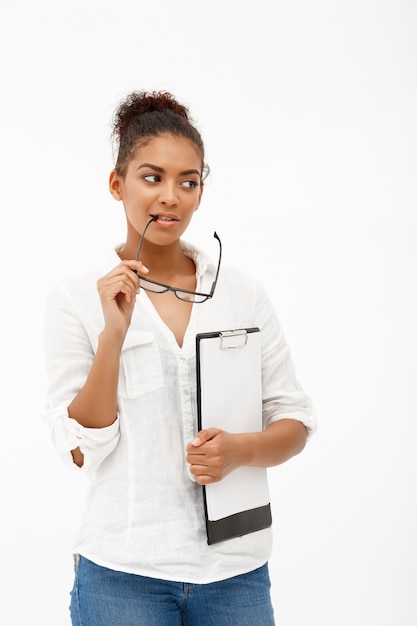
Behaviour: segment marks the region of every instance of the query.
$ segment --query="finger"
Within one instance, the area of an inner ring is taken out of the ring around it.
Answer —
[[[136,281],[125,275],[119,276],[121,275],[108,278],[99,284],[99,292],[101,297],[106,300],[113,300],[117,295],[122,294],[129,297],[135,297],[138,289],[138,284]]]
[[[191,445],[195,447],[199,447],[219,434],[220,434],[221,430],[217,428],[208,428],[210,429],[205,429],[198,432],[197,436],[192,440]]]
[[[115,289],[119,286],[119,291],[125,292],[129,288],[136,292],[139,287],[139,279],[125,264],[120,265],[103,277],[99,279],[98,284],[99,289],[107,289],[105,288],[113,289],[113,293],[115,293]],[[127,288],[123,289],[124,284]]]
[[[201,475],[199,476],[195,476],[195,479],[198,484],[202,486],[205,485],[211,484],[215,482],[219,479],[212,478],[214,477],[207,475]]]
[[[209,473],[206,468],[201,468],[196,471],[192,471],[193,467],[190,470],[195,479],[196,482],[201,485],[205,485],[217,482],[221,479],[220,475],[213,473]]]
[[[209,466],[209,459],[206,454],[200,453],[199,452],[197,448],[193,453],[193,451],[189,452],[186,456],[186,462],[190,464],[190,465],[199,466],[205,466],[205,467]]]
[[[140,261],[133,260],[124,261],[124,262],[128,268],[132,270],[136,273],[145,273],[145,274],[149,272],[149,269]]]
[[[195,477],[204,475],[207,476],[213,476],[215,473],[213,469],[205,465],[198,462],[195,464],[191,464],[190,467],[190,473],[194,475]]]
[[[139,287],[139,280],[137,276],[138,273],[142,273],[146,274],[150,271],[140,262],[132,260],[133,261],[124,261],[104,276],[99,279],[98,284],[104,286],[115,279],[125,278],[127,281],[132,282],[136,287],[136,291]]]

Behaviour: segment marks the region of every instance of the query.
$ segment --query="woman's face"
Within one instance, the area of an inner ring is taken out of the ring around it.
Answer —
[[[110,191],[117,200],[122,200],[128,224],[128,237],[139,240],[146,224],[153,216],[157,219],[148,231],[146,236],[148,241],[158,245],[167,245],[178,240],[186,229],[194,213],[200,204],[203,188],[201,183],[202,173],[201,169],[202,163],[201,154],[191,141],[186,138],[166,134],[151,138],[137,149],[127,168],[123,178],[113,171],[110,177]]]

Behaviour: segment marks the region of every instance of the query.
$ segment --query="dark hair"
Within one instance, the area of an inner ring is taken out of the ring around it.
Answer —
[[[165,91],[141,92],[134,91],[123,99],[116,110],[114,115],[112,135],[117,153],[115,169],[120,176],[124,175],[130,159],[139,145],[143,145],[149,138],[159,136],[164,133],[187,138],[192,141],[201,154],[203,179],[207,174],[209,169],[204,162],[204,145],[200,134],[190,118],[188,108],[176,101],[173,95]]]

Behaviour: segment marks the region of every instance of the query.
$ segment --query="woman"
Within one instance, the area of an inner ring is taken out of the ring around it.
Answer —
[[[212,264],[203,252],[181,239],[201,201],[206,170],[203,141],[186,108],[167,92],[132,92],[120,104],[115,114],[113,130],[118,149],[117,161],[109,179],[110,194],[123,204],[127,227],[126,238],[99,270],[63,281],[51,290],[46,310],[46,357],[49,380],[46,414],[57,449],[68,464],[89,476],[90,486],[83,521],[75,543],[76,570],[71,599],[71,616],[73,625],[220,626],[229,624],[270,626],[274,623],[267,563],[271,553],[271,528],[265,529],[211,545],[207,542],[201,486],[219,481],[235,469],[247,465],[270,467],[282,463],[303,450],[309,433],[315,430],[315,418],[311,403],[296,380],[288,348],[271,303],[260,284],[241,271]],[[214,427],[196,433],[195,335],[200,332],[256,326],[262,331],[263,432],[229,433]]]

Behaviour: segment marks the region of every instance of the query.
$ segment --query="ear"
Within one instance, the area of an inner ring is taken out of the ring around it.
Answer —
[[[109,177],[109,189],[111,194],[115,200],[122,200],[123,196],[122,189],[122,179],[118,173],[114,170],[112,170]]]

